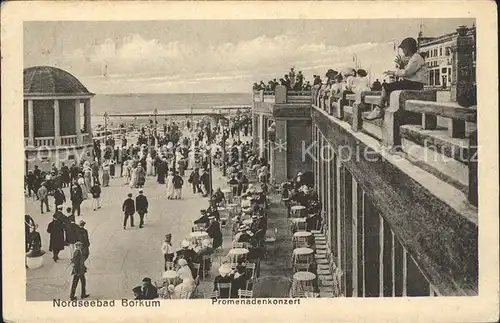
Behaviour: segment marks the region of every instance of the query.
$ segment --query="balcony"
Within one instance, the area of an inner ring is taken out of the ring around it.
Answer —
[[[33,143],[31,146],[30,143],[29,138],[24,138],[24,143],[25,147],[32,148],[37,148],[41,147],[47,149],[55,149],[61,147],[70,147],[83,145],[87,145],[92,143],[92,138],[91,134],[86,133],[82,133],[80,139],[78,135],[73,135],[59,136],[57,139],[55,136],[41,137],[36,137],[33,139]]]

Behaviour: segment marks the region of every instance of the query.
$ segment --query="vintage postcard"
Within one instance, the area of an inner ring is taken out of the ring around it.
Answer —
[[[324,322],[497,322],[499,299],[498,127],[497,20],[494,2],[481,1],[407,2],[25,2],[3,2],[1,11],[3,319],[9,322]]]

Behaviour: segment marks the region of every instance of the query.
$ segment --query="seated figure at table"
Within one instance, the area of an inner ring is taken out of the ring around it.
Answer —
[[[215,200],[211,199],[209,201],[210,204],[206,211],[208,215],[208,216],[212,216],[216,218],[218,222],[220,219],[220,214],[218,210],[218,208],[215,202]]]
[[[251,243],[252,238],[253,234],[250,230],[249,232],[249,227],[246,225],[241,225],[238,229],[238,233],[234,236],[233,243]]]
[[[190,299],[195,287],[194,281],[190,280],[183,280],[181,283],[176,286],[175,285],[174,291],[172,297],[174,299]]]
[[[202,246],[200,250],[198,252],[198,258],[200,261],[200,270],[203,270],[205,274],[206,275],[210,269],[212,264],[210,258],[208,257],[203,262],[203,257],[205,256],[210,256],[214,253],[214,249],[211,247],[211,243],[210,240],[206,239],[202,241]]]
[[[236,271],[233,276],[231,291],[231,297],[234,298],[238,298],[238,290],[246,290],[247,288],[247,284],[249,280],[249,278],[246,272],[246,267],[240,264],[239,263],[236,267]]]
[[[200,218],[199,218],[192,223],[197,224],[199,225],[204,224],[206,229],[208,226],[210,221],[209,220],[209,216],[207,212],[208,211],[203,209],[199,211],[201,215]]]
[[[142,299],[146,299],[149,300],[153,299],[158,298],[158,295],[157,288],[151,284],[151,279],[147,277],[142,280]]]
[[[176,252],[176,255],[174,261],[178,264],[180,259],[184,259],[187,261],[188,265],[191,270],[193,275],[196,275],[196,271],[193,265],[194,262],[197,262],[198,255],[197,254],[194,250],[190,249],[190,245],[189,241],[185,240],[184,239],[181,243],[181,249]]]
[[[249,181],[246,175],[241,171],[239,171],[238,174],[237,178],[238,180],[238,189],[237,196],[239,196],[247,189],[249,182]]]
[[[210,223],[206,231],[208,233],[209,237],[213,239],[213,241],[212,245],[215,250],[221,246],[222,246],[223,236],[221,231],[220,224],[214,216],[209,216]]]
[[[219,189],[218,187],[212,196],[211,199],[213,199],[217,205],[219,205],[224,201],[226,200],[225,197],[224,193],[221,191],[220,186]]]
[[[189,267],[188,265],[188,261],[185,259],[179,259],[178,261],[178,265],[179,267],[177,271],[177,277],[183,281],[186,279],[189,280],[194,281],[194,277],[193,273]]]
[[[134,296],[134,300],[139,300],[144,299],[142,295],[142,288],[141,286],[137,286],[132,289]]]
[[[213,291],[215,291],[219,290],[218,288],[218,284],[221,283],[232,283],[233,279],[233,271],[230,266],[222,264],[219,268],[219,275],[217,275],[214,279],[214,286]],[[219,291],[220,293],[220,298],[230,298],[229,289],[224,289]]]

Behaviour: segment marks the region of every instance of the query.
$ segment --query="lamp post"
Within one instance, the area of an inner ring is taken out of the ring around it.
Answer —
[[[157,135],[157,122],[158,110],[156,109],[154,109],[154,134],[156,138]]]
[[[108,115],[106,111],[104,114],[104,143],[106,144],[107,139],[107,135],[108,119]]]

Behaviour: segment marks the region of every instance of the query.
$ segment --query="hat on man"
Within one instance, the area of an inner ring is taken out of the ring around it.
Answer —
[[[141,189],[137,192],[140,194],[144,193],[143,192],[143,190]]]
[[[76,246],[80,245],[81,246],[84,244],[80,241],[76,241],[75,244]]]
[[[132,193],[128,193],[127,195],[128,197],[132,197],[134,195]]]
[[[238,231],[244,231],[248,228],[247,227],[246,225],[240,225],[240,228],[239,226]]]
[[[142,290],[141,286],[137,286],[132,289],[133,293],[138,294],[139,294],[143,291]]]
[[[80,220],[79,223],[80,226],[83,226],[87,223],[83,220]]]
[[[184,248],[188,248],[190,246],[190,242],[186,240],[183,240],[181,243],[181,247]]]
[[[58,205],[56,209],[59,210],[63,210],[63,205]]]
[[[142,281],[143,282],[151,283],[151,279],[149,277],[145,277]]]

